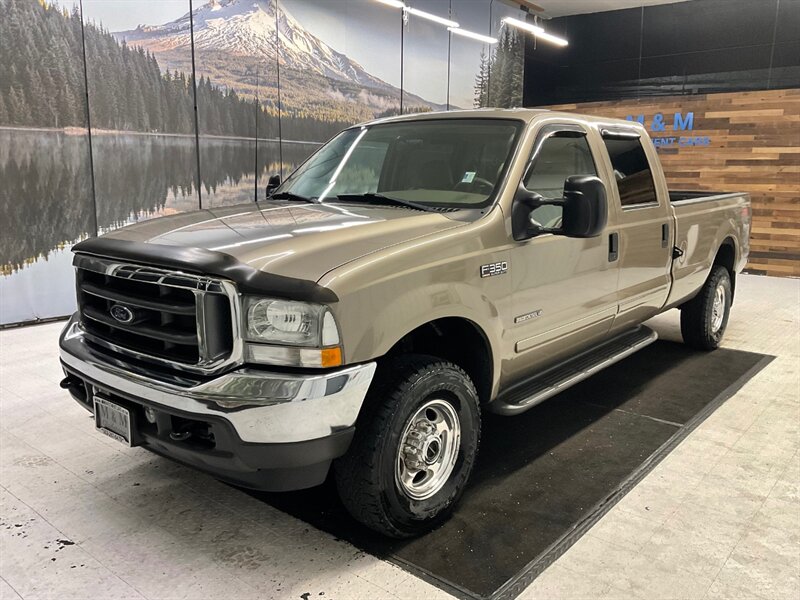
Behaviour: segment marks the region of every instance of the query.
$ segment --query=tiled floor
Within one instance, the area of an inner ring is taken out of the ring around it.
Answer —
[[[56,359],[56,339],[61,323],[0,332],[0,598],[320,598],[446,598],[447,593],[210,478],[138,449],[128,450],[94,431],[89,415],[57,387],[61,376]],[[800,598],[800,281],[747,276],[741,278],[725,346],[773,354],[778,357],[713,414],[589,532],[525,591],[523,598]],[[676,311],[652,321],[662,338],[679,339]]]

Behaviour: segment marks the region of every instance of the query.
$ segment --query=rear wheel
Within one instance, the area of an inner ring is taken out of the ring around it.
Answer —
[[[732,291],[730,275],[727,269],[715,264],[704,285],[696,297],[681,307],[681,330],[684,341],[687,345],[704,350],[713,350],[720,345],[727,325],[732,301]]]
[[[388,360],[381,365],[357,426],[352,444],[347,454],[335,463],[335,474],[338,491],[345,506],[352,516],[374,530],[391,537],[404,538],[421,534],[435,527],[448,518],[463,491],[475,460],[480,434],[480,413],[476,389],[465,372],[454,364],[434,357],[415,355]]]

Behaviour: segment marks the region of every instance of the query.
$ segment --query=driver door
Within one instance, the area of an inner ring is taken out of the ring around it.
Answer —
[[[604,232],[594,238],[570,238],[558,235],[544,234],[515,244],[511,252],[510,270],[512,275],[514,316],[512,322],[515,344],[515,357],[511,366],[510,379],[522,379],[591,345],[607,334],[617,311],[618,262],[608,251],[609,228],[613,228],[614,214],[609,206],[609,222]],[[576,123],[545,125],[538,135],[523,180],[524,187],[549,199],[561,199],[565,180],[572,175],[598,175],[599,139],[595,139],[583,126]],[[543,206],[533,211],[530,218],[544,227],[559,227],[562,209],[558,206]]]

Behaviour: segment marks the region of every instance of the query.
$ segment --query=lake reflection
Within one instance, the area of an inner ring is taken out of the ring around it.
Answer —
[[[0,222],[3,232],[0,240],[0,324],[66,315],[75,308],[69,247],[74,243],[94,233],[94,215],[89,160],[88,136],[45,131],[0,129]],[[92,142],[98,227],[101,233],[135,222],[164,215],[198,209],[194,139],[189,137],[124,134],[93,134]],[[258,165],[255,159],[255,141],[201,138],[201,178],[203,207],[212,207],[252,201],[258,169],[260,198],[268,177],[279,170],[278,142],[258,142]],[[284,175],[317,148],[315,144],[283,144]]]

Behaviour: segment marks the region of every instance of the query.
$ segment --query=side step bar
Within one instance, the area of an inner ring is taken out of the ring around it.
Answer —
[[[525,411],[632,354],[656,341],[658,337],[656,332],[645,326],[641,326],[636,329],[620,335],[547,370],[520,384],[516,385],[490,405],[491,411],[504,415],[514,415]]]

